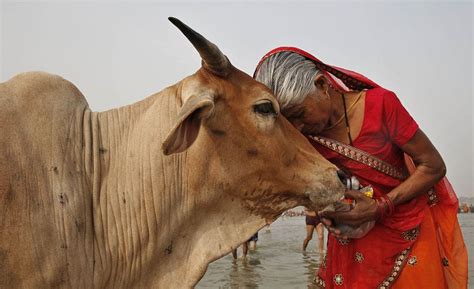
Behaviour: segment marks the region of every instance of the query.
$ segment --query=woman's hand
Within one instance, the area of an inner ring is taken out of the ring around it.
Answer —
[[[366,196],[358,191],[347,191],[344,196],[349,199],[353,199],[355,204],[351,210],[347,211],[338,211],[337,209],[334,211],[325,211],[319,212],[320,217],[333,220],[336,224],[343,224],[355,226],[359,226],[367,222],[376,220],[377,205],[375,200]]]
[[[331,234],[335,236],[336,238],[341,239],[348,239],[347,236],[343,236],[341,233],[341,230],[337,229],[334,225],[332,221],[332,220],[322,217],[320,217],[321,221],[326,228],[329,232]]]
[[[339,225],[335,225],[330,219],[322,218],[321,219],[322,222],[328,230],[330,234],[334,235],[337,239],[341,239],[346,240],[352,238],[361,238],[365,236],[375,225],[375,221],[370,221],[363,224],[359,226]]]

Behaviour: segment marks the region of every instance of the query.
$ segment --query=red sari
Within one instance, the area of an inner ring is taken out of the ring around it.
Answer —
[[[399,277],[405,264],[414,262],[411,251],[420,232],[420,228],[427,206],[427,195],[421,195],[407,203],[397,206],[392,216],[379,223],[363,238],[346,241],[339,241],[331,235],[328,240],[327,256],[318,273],[317,282],[322,288],[389,288]],[[367,89],[365,100],[365,111],[363,123],[359,136],[353,140],[353,146],[368,153],[373,155],[399,169],[405,168],[404,159],[404,152],[400,149],[415,133],[418,129],[418,125],[403,107],[394,93],[382,88]],[[362,186],[373,185],[375,198],[388,193],[402,182],[401,181],[344,156],[312,141],[313,144],[323,156],[340,167],[348,170],[359,179]]]
[[[329,236],[327,254],[314,282],[322,288],[372,289],[447,288],[453,289],[467,288],[467,253],[457,218],[458,200],[449,182],[445,178],[431,191],[396,207],[393,215],[377,224],[364,238],[341,241]],[[256,72],[264,60],[273,54],[285,51],[292,51],[309,59],[341,90],[358,90],[367,89],[365,101],[365,111],[363,123],[360,133],[353,142],[353,146],[379,158],[402,171],[414,171],[414,166],[400,148],[418,131],[418,125],[404,108],[394,93],[383,88],[367,78],[355,72],[326,64],[310,54],[300,49],[292,47],[280,47],[271,51],[264,56],[256,68]],[[399,185],[401,181],[339,154],[310,139],[310,141],[323,156],[340,167],[348,170],[357,177],[362,185],[373,185],[375,197],[386,194]]]

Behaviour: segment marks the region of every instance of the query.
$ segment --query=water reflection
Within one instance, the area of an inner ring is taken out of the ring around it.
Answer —
[[[210,264],[206,274],[195,288],[307,288],[308,284],[311,284],[316,270],[322,260],[320,254],[312,250],[303,253],[301,250],[302,243],[306,234],[306,228],[304,219],[300,217],[295,217],[276,221],[271,227],[271,229],[264,229],[260,231],[258,244],[255,251],[250,250],[246,259],[239,258],[235,261],[230,254]],[[317,238],[313,238],[308,248],[315,248]]]
[[[307,270],[307,272],[305,273],[307,281],[308,284],[312,283],[313,279],[314,279],[315,273],[319,268],[320,265],[322,261],[323,256],[321,254],[314,252],[303,252],[302,254],[302,258],[304,265],[304,266]]]
[[[306,279],[306,284],[308,284],[307,288],[310,289],[314,289],[318,288],[313,284],[313,282],[315,275],[323,261],[325,254],[322,254],[314,252],[303,252],[302,255],[302,259],[305,265],[303,266],[308,270],[305,274],[307,278]]]
[[[266,288],[270,289],[279,288],[316,288],[312,282],[314,275],[324,257],[314,250],[303,253],[301,249],[302,243],[306,235],[305,222],[303,217],[292,217],[284,220],[278,219],[271,227],[271,231],[264,231],[259,236],[257,251],[250,251],[246,260],[240,258],[235,261],[230,254],[210,264],[207,272],[201,281],[197,284],[196,288]],[[458,215],[470,256],[474,255],[474,214]],[[470,288],[474,279],[473,266],[469,266]],[[308,248],[315,248],[314,240],[318,238],[313,238]]]
[[[262,284],[262,278],[259,272],[261,270],[263,270],[260,260],[254,257],[248,257],[242,259],[232,260],[231,269],[229,273],[230,283],[230,288],[259,288],[259,284]]]

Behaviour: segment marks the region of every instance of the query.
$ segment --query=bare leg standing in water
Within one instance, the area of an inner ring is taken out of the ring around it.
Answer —
[[[257,232],[248,240],[246,242],[242,243],[242,258],[246,258],[248,253],[249,247],[249,243],[252,242],[252,246],[251,248],[252,250],[256,250],[256,247],[258,239],[258,232]],[[237,259],[237,248],[231,251],[234,259]]]
[[[247,242],[242,243],[242,258],[246,258],[248,253],[248,245],[249,241],[245,241]],[[238,255],[237,254],[237,248],[233,250],[232,249],[232,254],[234,259],[237,259]]]
[[[249,241],[245,242],[242,244],[242,248],[243,254],[242,258],[246,258],[247,256],[248,250],[248,246],[249,242],[247,242]]]
[[[320,222],[316,227],[316,231],[318,235],[319,249],[318,247],[320,255],[321,254],[324,252],[324,225]]]
[[[312,238],[313,233],[314,229],[314,226],[310,225],[306,225],[307,236],[306,237],[304,240],[303,245],[303,251],[306,251],[307,246],[309,242]]]
[[[314,230],[316,229],[318,235],[319,247],[318,249],[320,254],[323,253],[324,247],[324,228],[316,212],[308,210],[309,209],[305,208],[306,220],[306,228],[307,234],[305,239],[303,243],[303,251],[306,251],[307,246],[309,242],[312,238]]]

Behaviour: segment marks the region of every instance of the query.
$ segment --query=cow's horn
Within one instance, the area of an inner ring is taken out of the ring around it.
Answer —
[[[209,70],[213,73],[218,75],[222,77],[226,77],[230,71],[231,65],[230,61],[227,58],[219,49],[216,45],[212,43],[178,19],[173,17],[168,17],[169,21],[173,23],[188,39],[196,49],[199,53],[202,59],[204,67]]]

